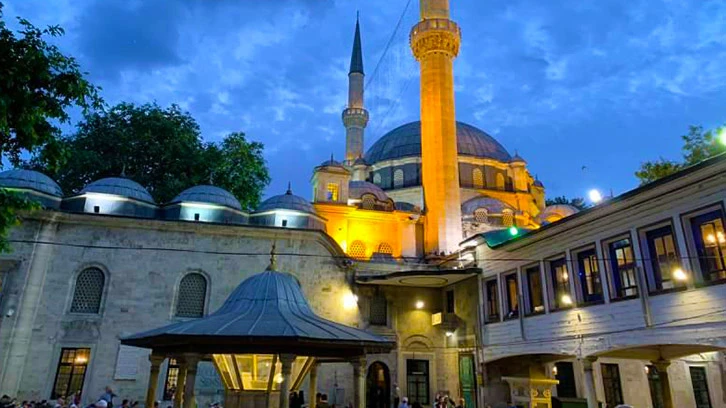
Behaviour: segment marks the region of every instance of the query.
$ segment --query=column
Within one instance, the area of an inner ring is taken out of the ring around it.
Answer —
[[[179,371],[178,376],[176,390],[174,397],[174,404],[173,404],[175,408],[181,408],[183,405],[184,398],[183,398],[185,387],[187,371],[187,364],[185,359],[182,357],[177,359],[179,367]]]
[[[316,408],[316,404],[317,402],[316,397],[317,391],[318,363],[314,361],[310,369],[309,376],[309,388],[308,393],[309,405],[308,403],[309,408]]]
[[[664,408],[673,408],[672,397],[671,389],[669,381],[668,368],[671,362],[667,360],[661,359],[657,361],[653,361],[653,364],[657,370],[659,377],[661,385],[661,394]]]
[[[146,408],[152,408],[156,397],[157,389],[160,371],[160,367],[164,360],[164,356],[152,354],[149,356],[149,360],[151,363],[149,381],[146,398],[145,405]]]
[[[588,408],[598,408],[598,403],[596,393],[596,389],[594,377],[593,364],[597,359],[597,357],[587,357],[582,360],[585,377],[585,388],[586,392],[587,404]]]
[[[295,355],[291,354],[281,354],[280,356],[282,381],[280,388],[279,408],[289,408],[290,401],[289,396],[291,383],[291,379],[292,365],[296,357]]]
[[[354,401],[353,408],[365,408],[365,378],[366,360],[364,356],[360,356],[353,359],[351,363],[353,367],[354,375]]]
[[[197,366],[200,359],[198,355],[194,354],[187,354],[183,357],[186,363],[186,375],[184,387],[183,404],[183,408],[195,408],[196,403],[195,398],[195,385],[197,369]]]

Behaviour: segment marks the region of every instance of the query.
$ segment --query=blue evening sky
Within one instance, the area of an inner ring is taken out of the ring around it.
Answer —
[[[418,118],[418,69],[407,45],[408,31],[417,18],[418,0],[413,0],[405,13],[406,0],[4,0],[7,21],[21,15],[37,25],[61,24],[67,33],[58,43],[64,51],[77,57],[110,105],[121,101],[178,103],[199,121],[205,139],[215,141],[232,131],[244,131],[250,139],[263,142],[273,180],[265,195],[281,194],[290,180],[296,193],[309,198],[312,168],[333,154],[340,159],[344,151],[344,130],[339,116],[346,103],[347,75],[356,11],[360,12],[366,74],[370,79],[390,37],[394,40],[366,91],[372,118],[366,134],[366,148],[387,130]],[[455,66],[457,117],[494,135],[512,154],[516,151],[528,161],[529,170],[544,182],[548,195],[584,196],[590,187],[619,193],[638,185],[633,173],[641,161],[660,157],[680,159],[681,136],[691,123],[710,128],[726,123],[726,2],[699,0],[451,0],[452,17],[463,29],[463,45]],[[401,29],[392,37],[393,31],[402,15]]]

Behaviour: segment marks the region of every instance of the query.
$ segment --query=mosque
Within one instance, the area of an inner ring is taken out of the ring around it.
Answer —
[[[0,188],[19,192],[39,201],[44,209],[27,214],[9,236],[12,252],[0,255],[0,392],[29,400],[53,399],[78,393],[87,405],[109,385],[124,398],[187,408],[222,400],[230,407],[288,407],[288,391],[305,391],[309,407],[316,408],[315,393],[327,394],[330,404],[360,408],[392,408],[403,397],[431,408],[437,394],[463,400],[466,407],[593,407],[628,402],[640,407],[724,407],[726,320],[716,306],[726,300],[726,245],[724,223],[726,159],[720,156],[581,212],[568,205],[545,205],[545,185],[529,172],[526,161],[480,128],[456,120],[452,66],[459,50],[461,30],[449,17],[449,0],[420,0],[420,21],[411,29],[410,46],[421,70],[420,121],[400,125],[364,148],[369,115],[365,107],[363,50],[360,25],[356,22],[350,65],[347,108],[341,113],[347,147],[340,162],[331,157],[312,170],[312,201],[295,194],[290,187],[247,213],[231,193],[212,185],[192,186],[167,203],[157,203],[144,187],[123,176],[93,181],[78,192],[63,192],[56,182],[37,172],[19,169],[0,172]]]

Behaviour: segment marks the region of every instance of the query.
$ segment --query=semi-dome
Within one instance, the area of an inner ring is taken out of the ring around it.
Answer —
[[[285,194],[283,194],[274,196],[262,202],[256,210],[257,213],[267,211],[283,209],[303,212],[315,214],[316,212],[312,204],[305,199],[292,193],[292,192],[289,188]]]
[[[469,215],[474,214],[475,211],[480,208],[486,208],[490,213],[494,213],[498,214],[501,213],[506,209],[514,211],[514,208],[500,200],[491,197],[479,196],[480,197],[475,197],[468,200],[462,204],[462,215]]]
[[[136,200],[154,204],[154,200],[147,190],[137,182],[126,178],[116,177],[110,177],[95,181],[87,185],[81,192],[81,194],[90,193],[110,194],[130,198]]]
[[[370,165],[382,161],[410,157],[421,156],[421,121],[416,121],[401,126],[389,132],[376,141],[366,154],[365,159]],[[504,162],[509,162],[511,157],[504,147],[496,140],[485,132],[471,125],[461,122],[456,122],[458,155],[482,158],[488,158]]]
[[[228,191],[216,186],[208,185],[199,185],[187,189],[182,192],[173,199],[172,202],[194,202],[220,205],[232,208],[238,210],[242,210],[242,207],[239,201]]]
[[[554,204],[546,207],[537,217],[540,223],[544,224],[551,223],[575,214],[579,212],[577,208],[571,205],[565,204]]]
[[[14,169],[5,171],[0,173],[0,187],[9,188],[27,189],[50,195],[56,197],[63,197],[63,192],[59,185],[49,177],[37,171],[21,169]]]
[[[367,194],[371,194],[375,196],[377,200],[382,201],[386,201],[390,199],[386,194],[381,188],[374,184],[369,182],[363,181],[349,181],[349,197],[353,199],[360,199],[363,195]]]

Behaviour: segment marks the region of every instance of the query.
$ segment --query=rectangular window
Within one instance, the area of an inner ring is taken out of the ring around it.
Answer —
[[[498,287],[496,279],[493,279],[485,282],[486,300],[486,318],[487,322],[498,322],[500,319],[499,310]]]
[[[653,408],[663,408],[664,406],[662,395],[662,383],[658,372],[655,366],[651,365],[646,365],[646,372],[648,380],[650,392]]]
[[[417,402],[422,405],[428,405],[430,401],[429,398],[429,364],[428,360],[421,360],[409,359],[406,361],[407,385],[407,396],[412,403]]]
[[[557,386],[557,396],[564,398],[577,398],[574,370],[573,364],[570,362],[558,362],[555,364],[556,372],[555,378],[560,382]]]
[[[379,292],[372,297],[370,302],[369,319],[371,325],[383,326],[387,326],[387,301],[384,295]]]
[[[505,286],[506,314],[506,318],[509,319],[517,318],[519,315],[518,288],[517,276],[516,272],[505,276],[504,278]]]
[[[611,299],[622,299],[638,296],[637,279],[637,269],[632,246],[631,239],[626,237],[607,244],[610,269]]]
[[[707,379],[706,371],[705,367],[689,367],[696,406],[696,408],[711,408],[711,404]]]
[[[90,356],[90,348],[62,348],[60,358],[57,367],[54,385],[50,398],[55,399],[72,395],[78,392],[82,393],[84,380]]]
[[[565,258],[549,261],[551,282],[553,291],[553,309],[558,309],[571,306],[573,302],[570,294],[569,285],[569,274]]]
[[[327,186],[327,200],[330,201],[338,201],[339,195],[339,187],[337,183],[328,183]]]
[[[586,303],[602,302],[603,298],[601,278],[596,251],[594,248],[577,253],[579,281],[582,299]]]
[[[726,280],[726,236],[724,230],[724,221],[722,209],[720,209],[691,218],[691,225],[703,280],[708,283]]]
[[[607,408],[613,408],[620,404],[623,404],[622,388],[619,373],[619,369],[618,364],[606,364],[602,363],[601,368],[603,386]]]
[[[545,311],[544,300],[544,295],[541,275],[539,266],[534,266],[525,269],[525,273],[527,281],[527,291],[529,303],[528,310],[530,314],[542,313]]]
[[[285,219],[283,219],[281,225],[282,223],[282,227],[286,227],[288,223],[289,222]]]
[[[454,291],[449,289],[446,293],[446,313],[455,313],[455,302]]]
[[[199,213],[195,213],[194,215],[194,219],[195,221],[199,221],[200,219],[200,215]]]
[[[645,232],[645,244],[648,249],[648,254],[650,270],[649,288],[651,292],[657,292],[672,289],[683,285],[672,279],[672,272],[680,266],[674,233],[671,225],[667,225]]]
[[[179,371],[179,366],[177,360],[170,357],[168,366],[163,397],[163,401],[173,401],[177,391]]]

